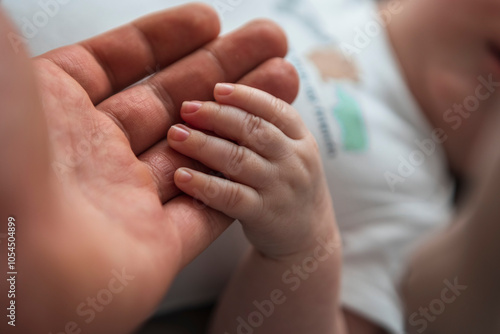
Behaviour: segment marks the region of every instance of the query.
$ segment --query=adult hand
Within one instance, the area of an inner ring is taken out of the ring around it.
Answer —
[[[206,248],[232,221],[214,210],[198,208],[191,198],[181,195],[171,180],[175,169],[181,166],[196,167],[194,162],[170,150],[166,141],[166,134],[170,126],[180,121],[179,110],[182,101],[210,99],[216,82],[239,82],[265,90],[288,102],[292,101],[297,91],[297,77],[291,66],[280,58],[286,53],[285,36],[273,24],[263,21],[252,23],[240,30],[218,39],[219,25],[216,14],[205,5],[193,4],[155,14],[87,41],[53,51],[29,61],[22,54],[16,54],[9,43],[13,28],[3,16],[0,20],[0,136],[2,163],[0,167],[1,233],[7,233],[7,217],[14,216],[16,226],[16,330],[21,333],[48,332],[118,333],[131,331],[152,313],[180,269]],[[4,317],[0,327],[3,332],[13,332]],[[5,239],[1,239],[1,258],[6,259]],[[6,281],[2,279],[2,297],[7,295]],[[159,70],[152,77],[139,81],[152,73],[152,69]]]

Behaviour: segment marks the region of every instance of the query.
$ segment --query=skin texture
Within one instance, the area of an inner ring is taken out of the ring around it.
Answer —
[[[20,333],[35,332],[59,332],[73,326],[72,321],[86,333],[129,333],[152,313],[178,271],[208,246],[232,222],[226,215],[207,208],[201,209],[188,197],[179,193],[172,180],[175,169],[182,166],[202,168],[199,164],[172,151],[165,138],[168,128],[180,120],[178,111],[183,100],[210,99],[216,81],[240,82],[266,90],[290,102],[297,93],[297,76],[289,64],[280,59],[287,52],[284,34],[273,24],[263,21],[252,23],[243,29],[217,40],[219,25],[216,14],[204,5],[192,4],[156,14],[85,42],[53,51],[30,61],[13,51],[7,37],[14,29],[3,15],[0,21],[0,71],[2,75],[0,90],[0,124],[1,156],[8,162],[0,166],[1,217],[14,216],[17,222],[18,261],[17,296],[17,329]],[[81,303],[107,289],[115,272],[125,274],[130,279],[123,291],[114,294],[113,301],[92,318],[79,316],[76,310]],[[126,90],[122,90],[148,75],[147,68],[162,69],[152,77]],[[2,305],[6,307],[6,283],[3,279],[1,283]],[[2,332],[12,329],[2,320],[0,327]],[[6,258],[5,248],[1,247],[1,258]]]
[[[175,172],[175,182],[179,189],[210,206],[241,222],[247,237],[253,247],[235,274],[219,305],[212,329],[212,333],[235,332],[237,325],[236,318],[252,313],[255,301],[269,300],[269,293],[278,288],[283,290],[287,300],[275,306],[273,312],[256,331],[260,333],[346,333],[339,297],[341,262],[341,244],[328,188],[316,142],[296,111],[289,104],[262,91],[240,85],[218,84],[213,94],[217,102],[190,102],[183,105],[180,115],[189,126],[175,126],[170,129],[168,139],[170,146],[177,151],[223,173],[226,179],[183,167]],[[306,269],[302,269],[304,282],[297,286],[281,278],[288,269],[301,264]],[[319,240],[333,244],[332,253],[322,247]],[[315,308],[314,312],[307,310],[312,304]]]
[[[176,126],[170,129],[168,139],[171,148],[213,169],[224,173],[229,180],[188,169],[177,170],[175,177],[176,186],[184,192],[204,202],[211,207],[241,221],[247,237],[257,250],[265,256],[276,259],[295,255],[316,245],[316,238],[327,231],[331,234],[336,228],[331,201],[316,142],[302,121],[297,111],[288,104],[264,92],[244,86],[216,85],[214,95],[217,102],[185,103],[181,111],[182,118],[190,126]],[[202,131],[210,131],[216,135],[206,134]]]

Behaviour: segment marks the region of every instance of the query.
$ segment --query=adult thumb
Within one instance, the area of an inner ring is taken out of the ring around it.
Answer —
[[[26,203],[34,203],[44,196],[43,192],[48,181],[49,166],[47,129],[41,103],[38,97],[34,73],[29,60],[23,47],[17,42],[22,38],[0,7],[0,154],[2,158],[0,164],[0,210],[2,214],[14,215],[26,210]]]

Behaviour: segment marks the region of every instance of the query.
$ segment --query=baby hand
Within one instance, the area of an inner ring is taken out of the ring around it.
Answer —
[[[168,136],[169,147],[202,163],[212,169],[224,174],[226,179],[185,168],[178,168],[173,179],[179,189],[209,206],[239,220],[242,224],[247,237],[257,250],[269,257],[278,259],[307,252],[315,246],[319,236],[332,237],[337,233],[332,204],[315,139],[308,130],[295,109],[288,104],[264,92],[242,85],[217,84],[214,95],[217,102],[184,102],[181,111],[182,119],[190,126],[178,125],[171,127]]]

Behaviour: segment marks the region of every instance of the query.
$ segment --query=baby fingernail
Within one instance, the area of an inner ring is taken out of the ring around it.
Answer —
[[[235,89],[234,85],[230,84],[226,84],[220,83],[218,84],[217,84],[215,89],[215,93],[219,95],[230,95],[234,90]]]
[[[178,182],[185,183],[190,182],[193,176],[188,172],[182,169],[179,169],[176,174],[176,179]]]
[[[182,125],[176,125],[171,127],[169,135],[172,140],[179,141],[185,141],[190,135],[189,129],[188,131],[187,128]]]
[[[182,106],[182,112],[186,114],[191,114],[196,112],[201,108],[202,104],[198,102],[184,102]]]

